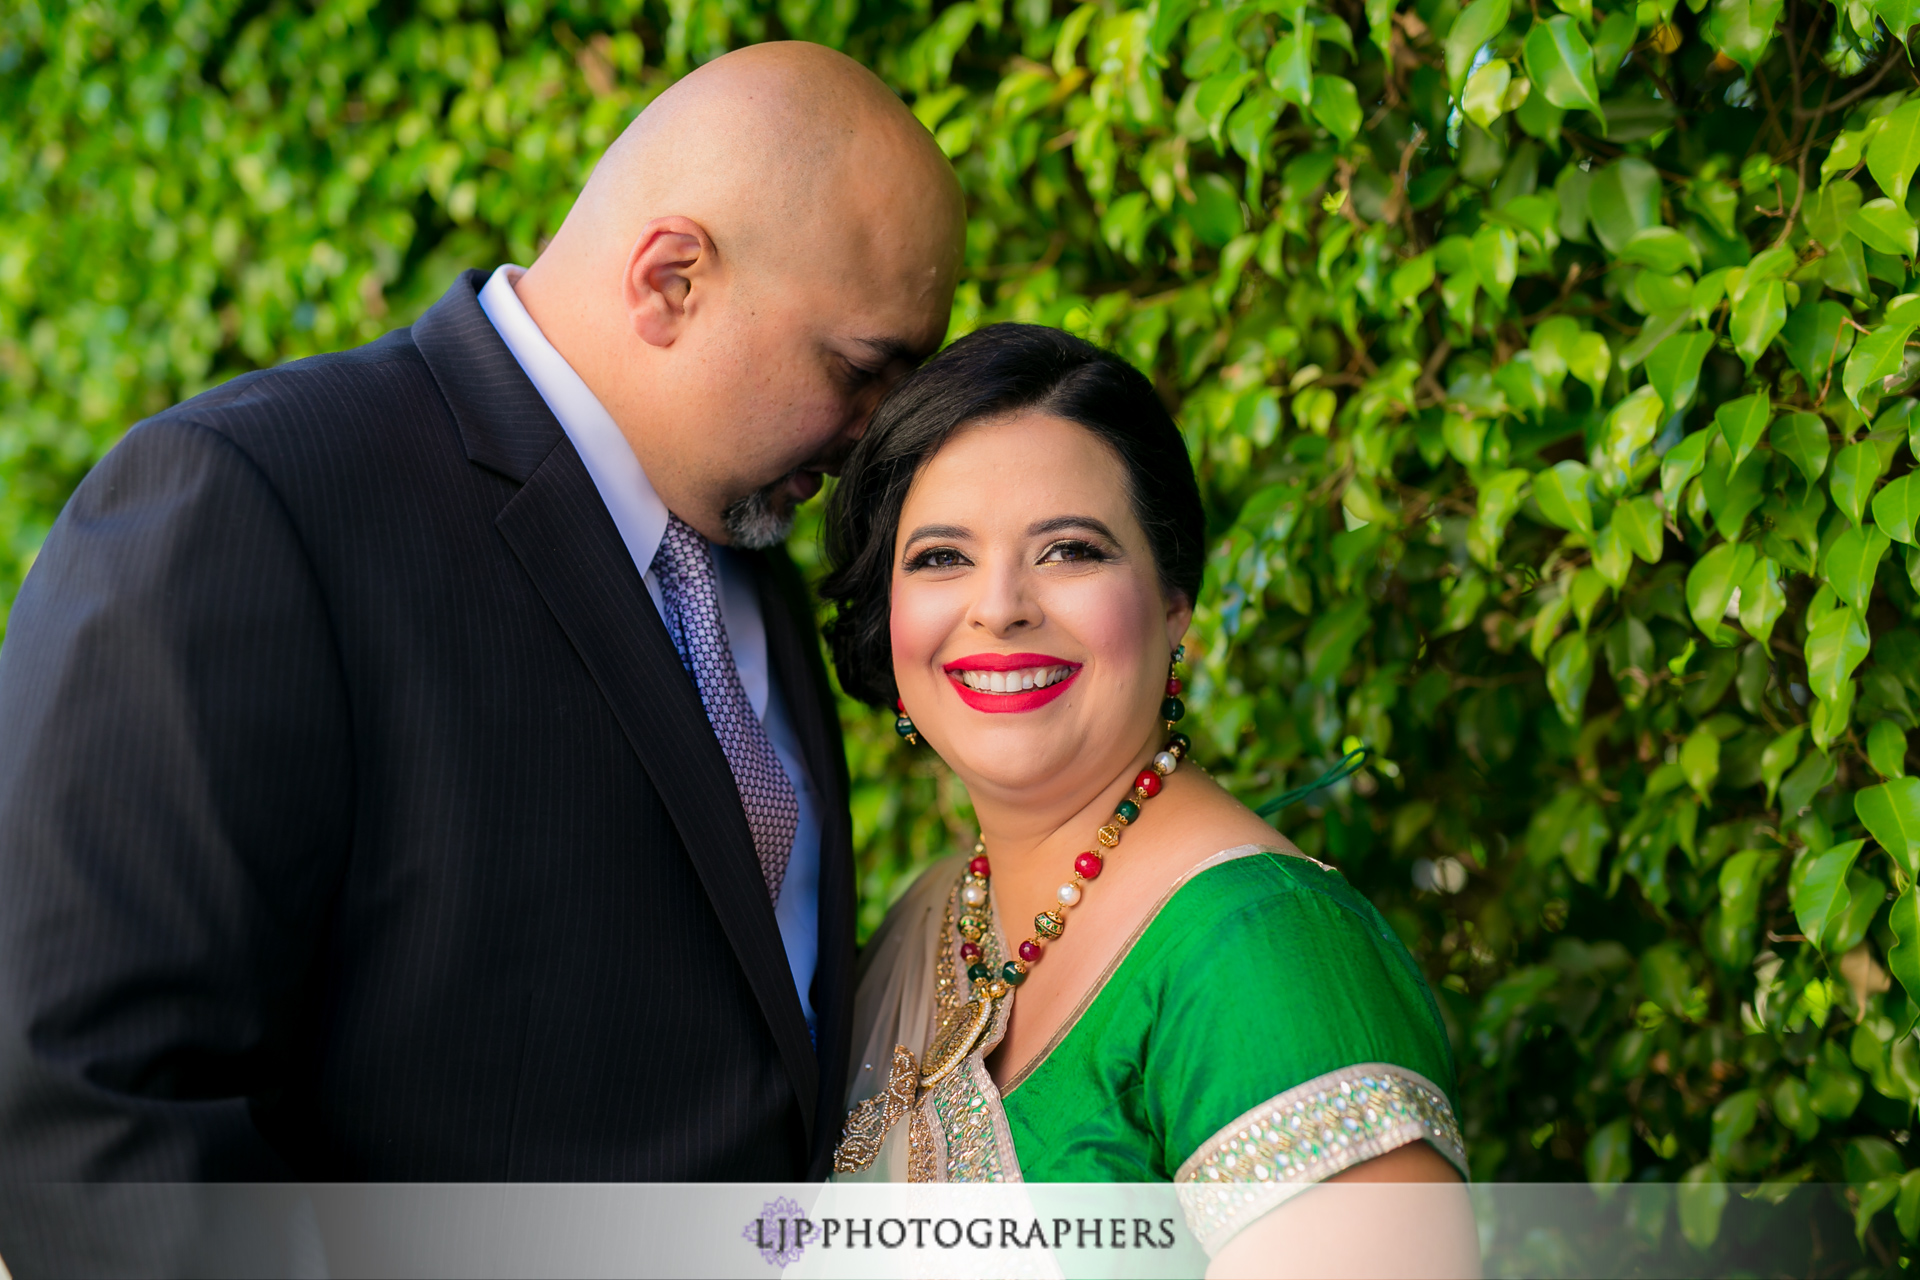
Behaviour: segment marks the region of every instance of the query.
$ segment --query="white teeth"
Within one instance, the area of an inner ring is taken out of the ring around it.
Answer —
[[[1014,671],[1000,671],[964,670],[957,673],[962,683],[974,691],[1006,694],[1048,687],[1065,679],[1072,671],[1071,667],[1058,665]]]

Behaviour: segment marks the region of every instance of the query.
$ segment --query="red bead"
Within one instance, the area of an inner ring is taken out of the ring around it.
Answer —
[[[1151,769],[1141,771],[1134,781],[1134,786],[1150,798],[1155,796],[1161,791],[1163,784],[1163,779],[1158,773]]]
[[[1183,686],[1183,682],[1177,677],[1169,677],[1166,687],[1166,692],[1167,696],[1177,696],[1182,692]]]
[[[979,959],[981,955],[981,950],[979,946],[971,941],[961,943],[960,955],[963,960],[970,963]]]
[[[1033,940],[1029,939],[1019,945],[1018,952],[1021,959],[1030,964],[1038,962],[1043,954],[1041,946]]]
[[[1103,868],[1103,859],[1096,853],[1089,850],[1078,855],[1074,863],[1075,872],[1084,879],[1090,881],[1098,878]]]
[[[899,714],[905,714],[904,701],[900,698],[896,698],[896,709]]]
[[[985,877],[990,876],[990,866],[989,859],[984,856],[976,856],[969,864],[969,872],[975,875]]]

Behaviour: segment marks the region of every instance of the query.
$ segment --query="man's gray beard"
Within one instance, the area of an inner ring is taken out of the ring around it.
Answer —
[[[751,550],[767,549],[784,543],[794,524],[793,509],[779,510],[774,494],[786,483],[784,479],[733,502],[723,511],[723,522],[732,545]]]

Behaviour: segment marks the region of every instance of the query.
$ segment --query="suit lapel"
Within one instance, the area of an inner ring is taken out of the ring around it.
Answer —
[[[817,1127],[814,1177],[824,1177],[839,1127],[850,1043],[855,960],[854,935],[857,910],[848,799],[849,783],[837,708],[821,654],[809,594],[802,578],[783,549],[767,553],[759,586],[772,672],[785,696],[812,778],[822,797],[818,959],[813,991],[816,1016],[821,1124]]]
[[[455,413],[470,459],[522,484],[494,521],[601,690],[671,816],[769,1024],[795,1088],[810,1135],[814,1127],[820,1074],[743,808],[729,766],[641,577],[578,454],[477,304],[475,293],[486,277],[471,271],[414,327],[415,340]]]

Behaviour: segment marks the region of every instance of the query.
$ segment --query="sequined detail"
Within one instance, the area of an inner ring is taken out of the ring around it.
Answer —
[[[983,1062],[1004,1037],[1011,1012],[1011,997],[995,1001],[994,1012],[982,1037],[964,1062],[922,1092],[909,1121],[909,1178],[914,1181],[995,1182],[1020,1180],[1019,1167],[998,1092]],[[953,1027],[967,1018],[972,994],[952,932],[964,875],[950,894],[938,944],[935,1025],[930,1043],[936,1043]],[[982,953],[979,962],[997,971],[1005,960],[1004,938],[989,916],[978,943]]]
[[[912,1053],[903,1044],[895,1047],[885,1089],[882,1093],[861,1102],[849,1113],[841,1142],[835,1153],[833,1170],[838,1173],[861,1173],[872,1165],[880,1150],[886,1134],[910,1108],[915,1100],[919,1075]]]
[[[1188,1224],[1210,1256],[1240,1230],[1307,1187],[1417,1140],[1426,1139],[1467,1178],[1465,1147],[1450,1103],[1439,1088],[1415,1071],[1387,1064],[1371,1063],[1341,1068],[1288,1090],[1236,1118],[1213,1135],[1183,1163],[1175,1174]]]

